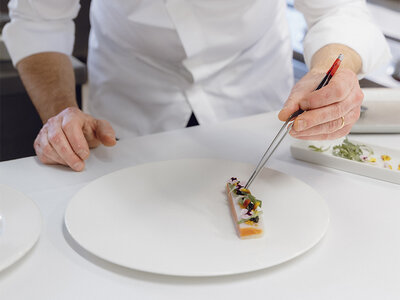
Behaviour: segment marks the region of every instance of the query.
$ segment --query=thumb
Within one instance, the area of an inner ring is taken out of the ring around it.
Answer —
[[[116,143],[115,132],[114,130],[108,121],[104,120],[97,120],[96,136],[99,141],[106,146],[114,146]]]
[[[300,99],[296,99],[298,98],[291,95],[290,95],[284,106],[280,111],[278,115],[279,120],[284,121],[285,121],[295,112],[300,109],[300,104],[299,106]]]

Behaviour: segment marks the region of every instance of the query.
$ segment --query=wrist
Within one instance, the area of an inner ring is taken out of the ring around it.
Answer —
[[[310,72],[317,73],[325,73],[330,67],[339,55],[339,54],[343,54],[343,60],[341,64],[340,68],[344,69],[345,68],[352,70],[356,74],[360,72],[362,66],[362,62],[361,58],[357,52],[350,48],[344,45],[340,44],[328,44],[317,51],[313,56],[311,62]]]
[[[38,112],[43,123],[44,124],[51,118],[57,115],[66,109],[72,107],[78,108],[78,106],[75,100],[62,101],[58,101],[53,99],[53,101],[48,101],[52,104],[48,105],[46,109],[41,108]]]

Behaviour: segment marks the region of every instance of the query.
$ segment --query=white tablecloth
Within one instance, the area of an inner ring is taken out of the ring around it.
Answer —
[[[43,229],[40,239],[33,249],[20,261],[0,273],[0,300],[22,299],[97,299],[308,299],[400,299],[400,186],[296,160],[291,157],[289,149],[292,138],[287,137],[266,166],[296,177],[310,185],[321,194],[328,204],[331,215],[330,227],[322,241],[307,253],[287,263],[261,271],[231,276],[210,278],[183,278],[157,275],[123,268],[104,261],[83,250],[70,238],[63,225],[64,212],[72,196],[82,187],[98,177],[123,168],[152,161],[185,158],[221,158],[256,163],[281,125],[274,112],[235,120],[211,126],[202,126],[119,141],[114,148],[100,147],[92,151],[84,172],[77,173],[61,166],[43,166],[34,157],[0,163],[0,182],[20,190],[38,204],[43,216]],[[400,148],[400,135],[357,135],[354,139],[393,148]]]

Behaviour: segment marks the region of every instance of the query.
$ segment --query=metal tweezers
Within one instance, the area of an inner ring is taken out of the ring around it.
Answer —
[[[295,112],[288,118],[279,131],[262,157],[248,181],[245,187],[247,189],[262,169],[268,160],[282,141],[287,134],[291,129],[294,123],[295,118],[304,112],[301,108]],[[323,87],[327,85],[333,76],[340,65],[340,64],[343,59],[343,54],[340,54],[331,67],[326,73],[324,77],[315,90],[318,90]]]
[[[299,109],[299,110],[295,112],[288,118],[279,131],[262,157],[260,161],[253,172],[245,186],[246,190],[250,186],[253,181],[262,169],[268,160],[293,126],[294,120],[296,117],[304,112],[303,110]]]

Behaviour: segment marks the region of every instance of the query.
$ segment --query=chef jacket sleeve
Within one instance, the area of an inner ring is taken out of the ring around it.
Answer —
[[[75,28],[73,20],[77,15],[80,8],[79,0],[10,0],[8,5],[11,21],[4,26],[2,34],[14,66],[22,59],[33,54],[43,52],[58,52],[71,55],[73,49]]]
[[[364,0],[296,0],[295,5],[296,9],[302,12],[309,28],[304,40],[304,56],[307,66],[310,67],[311,59],[314,53],[322,47],[331,43],[338,43],[346,45],[356,51],[360,56],[362,60],[362,68],[358,76],[360,78],[382,64],[387,63],[391,56],[389,48],[382,33],[374,23]]]

